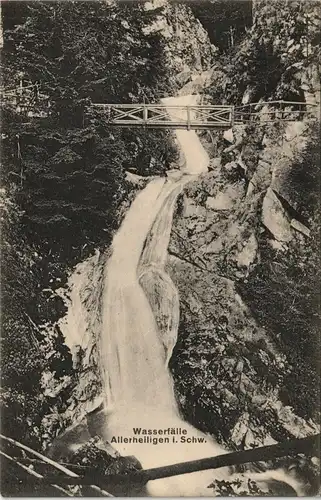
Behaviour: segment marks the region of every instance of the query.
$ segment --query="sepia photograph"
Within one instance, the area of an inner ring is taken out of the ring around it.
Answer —
[[[0,0],[1,132],[1,325],[0,452],[2,497],[316,497],[320,495],[320,371],[321,211],[320,124],[321,0]]]

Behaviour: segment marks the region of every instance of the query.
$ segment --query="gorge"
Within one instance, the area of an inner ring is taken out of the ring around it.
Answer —
[[[200,175],[207,173],[210,160],[195,131],[176,130],[177,137],[184,159],[180,172],[169,171],[166,178],[154,178],[137,194],[111,244],[111,254],[106,260],[100,302],[92,304],[92,310],[87,310],[90,316],[101,307],[102,311],[101,328],[99,334],[100,367],[102,374],[103,409],[99,411],[103,416],[94,432],[112,445],[123,456],[136,456],[144,469],[219,455],[227,452],[208,434],[203,434],[182,419],[175,397],[172,379],[168,364],[177,339],[179,323],[179,296],[174,284],[165,269],[175,206],[184,186]],[[209,486],[213,480],[238,480],[253,477],[258,484],[263,483],[268,492],[275,481],[278,485],[284,484],[284,493],[290,487],[292,493],[303,495],[305,490],[299,479],[283,470],[272,470],[263,474],[234,475],[228,468],[214,472],[210,470],[148,482],[146,491],[153,496],[210,496]],[[151,427],[155,427],[161,435],[165,429],[180,429],[187,437],[183,439],[155,438],[135,438],[136,430],[142,427],[146,435]],[[163,103],[180,105],[195,104],[198,95],[164,99]],[[72,311],[71,317],[83,318],[81,308],[85,305],[77,300],[69,305]],[[67,320],[61,327],[65,335],[75,327],[73,322],[69,325]],[[179,113],[168,107],[168,114]],[[86,330],[86,324],[79,329]],[[187,111],[182,106],[182,114]]]
[[[124,2],[18,2],[3,6],[4,86],[21,80],[40,82],[50,98],[52,113],[41,121],[23,119],[14,109],[3,107],[4,188],[1,192],[4,224],[3,334],[2,349],[4,362],[2,396],[3,432],[61,460],[98,467],[122,467],[122,456],[129,467],[147,468],[310,436],[319,432],[319,243],[320,117],[295,116],[296,102],[320,104],[318,35],[320,10],[315,2],[277,0],[274,5],[264,0],[231,4],[209,1],[202,5],[157,0],[130,5]],[[127,129],[115,129],[94,114],[83,120],[83,110],[87,102],[162,102],[173,119],[171,105],[270,102],[280,99],[293,102],[290,122],[263,123],[260,108],[253,123],[236,124],[229,130],[206,131]],[[315,494],[319,487],[318,458],[298,456],[257,464],[247,469],[209,471],[149,482],[147,492],[154,496],[267,495],[290,487],[290,494]],[[153,443],[132,440],[135,429],[183,429],[186,440]]]

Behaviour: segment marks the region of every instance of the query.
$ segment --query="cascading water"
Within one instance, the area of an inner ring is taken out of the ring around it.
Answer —
[[[163,207],[158,215],[146,241],[144,251],[141,257],[139,267],[139,282],[149,300],[156,322],[161,341],[165,349],[166,360],[165,363],[167,366],[177,339],[177,335],[179,322],[179,296],[176,288],[170,277],[164,270],[171,230],[173,213],[177,197],[181,189],[185,179],[180,182],[178,187],[174,189],[166,201],[166,208]]]
[[[133,410],[148,401],[153,408],[158,402],[158,393],[162,393],[164,407],[172,407],[172,392],[169,375],[164,368],[164,351],[158,337],[155,319],[147,298],[139,283],[137,271],[140,257],[147,234],[163,202],[170,193],[173,186],[162,178],[150,182],[134,201],[112,245],[112,255],[108,262],[105,277],[106,282],[103,300],[103,313],[101,346],[102,366],[106,390],[107,404],[117,411],[121,410],[127,412],[129,408]]]
[[[207,171],[209,158],[194,131],[177,130],[176,135],[185,158],[184,164],[181,169],[183,176],[177,180],[154,179],[137,195],[112,243],[112,254],[106,265],[105,277],[101,342],[101,365],[105,390],[107,418],[104,435],[122,455],[136,455],[144,468],[149,468],[208,457],[226,453],[214,440],[182,420],[175,399],[171,375],[167,367],[176,340],[179,320],[179,300],[178,293],[171,279],[165,271],[165,266],[175,203],[184,185],[195,176]],[[230,469],[226,468],[214,471],[210,470],[151,481],[147,485],[148,493],[154,496],[211,496],[212,489],[207,488],[214,479],[228,479],[231,475]],[[198,96],[186,96],[178,98],[163,99],[171,119],[187,120],[186,106],[196,104]],[[254,475],[248,472],[246,476],[255,478],[259,483],[273,481],[288,483],[295,491],[302,494],[298,481],[286,475],[283,469]],[[152,434],[147,434],[146,440],[142,434],[137,435],[137,429],[153,432],[161,432],[163,437],[171,429],[179,429],[180,436],[167,434],[162,442]],[[183,433],[185,440],[180,439]]]
[[[95,324],[96,310],[102,302],[100,357],[106,412],[97,432],[111,443],[122,455],[136,455],[144,468],[162,466],[184,461],[199,459],[226,453],[213,439],[197,430],[181,419],[174,394],[172,379],[167,366],[176,341],[179,318],[179,296],[174,284],[165,271],[165,266],[175,203],[185,183],[208,169],[209,159],[194,131],[179,130],[175,133],[185,158],[181,176],[154,179],[137,195],[113,241],[111,255],[105,267],[102,300],[93,297],[94,306],[90,306],[91,318],[81,316],[82,304],[78,299],[83,287],[81,276],[74,276],[69,313],[61,326],[63,332],[71,338],[70,332],[77,324],[77,331],[89,332]],[[215,479],[228,479],[230,472],[227,468],[214,471],[209,470],[148,482],[147,489],[149,494],[155,496],[212,496],[212,490],[207,487]],[[282,469],[259,474],[246,473],[257,482],[275,480],[287,483],[299,494],[304,493],[295,479],[287,476]],[[172,118],[186,119],[186,105],[196,103],[196,96],[186,96],[179,98],[169,98],[164,101]],[[155,434],[137,434],[137,429],[159,433],[155,442]],[[72,441],[72,428],[69,437],[63,436],[61,442]],[[180,429],[179,435],[170,435],[171,429]],[[169,107],[172,105],[183,106],[180,110]],[[86,324],[78,325],[78,317]]]
[[[208,158],[195,133],[181,130],[178,139],[186,157],[185,172],[189,174],[176,181],[169,178],[152,180],[133,202],[112,244],[112,255],[106,266],[101,345],[101,358],[103,377],[106,389],[106,406],[110,409],[106,429],[106,439],[133,438],[134,428],[161,430],[179,427],[193,443],[181,442],[179,437],[170,436],[169,442],[153,444],[149,442],[142,443],[132,442],[112,444],[123,454],[135,455],[145,468],[211,456],[225,452],[209,437],[204,435],[180,418],[174,394],[172,380],[166,364],[176,339],[179,317],[177,291],[164,269],[175,203],[183,185],[190,180],[191,176],[207,170]],[[190,496],[199,495],[208,496],[210,492],[207,488],[213,478],[212,470],[150,482],[148,486],[149,493],[156,496]],[[167,338],[162,336],[155,318],[155,293],[159,295],[156,300],[167,325]],[[173,299],[164,309],[164,290],[171,290]],[[174,102],[183,106],[194,100],[194,96],[187,96]],[[218,474],[222,478],[228,476],[225,469]]]

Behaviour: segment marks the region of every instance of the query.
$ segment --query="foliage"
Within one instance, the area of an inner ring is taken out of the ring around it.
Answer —
[[[41,420],[47,409],[42,398],[37,394],[32,394],[11,388],[3,388],[1,392],[1,400],[2,428],[1,432],[18,440],[28,443],[35,448],[40,448],[41,440],[40,428],[41,424]]]
[[[273,492],[269,491],[267,492],[259,488],[256,482],[248,479],[247,482],[244,478],[242,482],[240,479],[238,479],[231,481],[220,480],[215,480],[211,486],[215,492],[215,496],[229,497],[230,496],[239,496],[243,497],[252,496],[257,496],[262,497],[269,496],[267,497],[273,496]]]
[[[164,45],[163,39],[153,33],[147,34],[143,31],[144,26],[151,21],[150,16],[144,15],[143,5],[138,4],[134,6],[123,3],[90,2],[72,0],[68,2],[13,2],[4,8],[5,49],[3,63],[10,71],[5,76],[5,84],[10,85],[24,74],[26,79],[40,82],[42,88],[49,96],[55,109],[60,112],[66,127],[70,119],[75,120],[74,114],[87,98],[97,102],[114,102],[121,96],[123,102],[141,101],[144,97],[148,99],[154,97],[152,90],[166,84],[166,69],[162,61]],[[15,20],[16,10],[22,8],[24,15]]]
[[[65,306],[55,290],[65,284],[69,267],[88,255],[97,247],[108,245],[120,221],[122,205],[130,195],[131,186],[125,180],[126,169],[145,176],[163,172],[175,156],[170,134],[162,131],[128,130],[112,130],[101,115],[88,112],[87,105],[91,102],[131,102],[155,100],[169,88],[163,40],[157,33],[144,33],[144,27],[152,21],[153,13],[146,14],[141,4],[75,1],[6,2],[2,7],[4,38],[1,65],[4,88],[16,87],[22,79],[24,85],[37,83],[40,90],[50,100],[50,113],[41,118],[27,117],[16,112],[15,106],[4,102],[2,112],[3,145],[2,150],[4,194],[3,212],[2,257],[3,266],[2,287],[2,363],[5,368],[2,373],[3,401],[5,416],[3,420],[4,432],[15,434],[15,425],[19,424],[19,437],[24,441],[29,439],[39,445],[41,419],[50,406],[60,401],[42,397],[41,376],[43,371],[52,371],[55,380],[73,374],[71,354],[64,343],[59,328],[47,335],[48,325],[53,325],[65,312]]]
[[[42,292],[44,268],[44,261],[36,247],[27,243],[26,238],[21,239],[20,227],[22,214],[17,205],[7,195],[2,198],[3,218],[3,230],[1,242],[1,255],[3,260],[1,289],[2,293],[1,344],[2,367],[1,378],[2,391],[1,396],[2,416],[2,432],[22,440],[27,440],[37,447],[41,439],[40,432],[41,419],[47,410],[48,402],[41,394],[41,379],[44,368],[54,369],[53,361],[46,358],[49,346],[45,331],[37,325],[50,317],[52,321],[58,318],[61,311],[61,303],[55,301],[52,305],[46,294]],[[59,346],[56,354],[59,358],[59,370],[65,372],[70,370],[70,353],[59,345],[59,337],[58,332],[51,340]]]

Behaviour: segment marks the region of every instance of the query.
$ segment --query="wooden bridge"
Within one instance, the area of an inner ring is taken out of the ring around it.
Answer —
[[[225,105],[200,105],[180,106],[178,105],[166,106],[159,104],[92,104],[92,109],[104,116],[111,125],[123,127],[171,128],[178,129],[186,129],[188,130],[195,129],[230,128],[234,120],[234,111],[233,106]]]
[[[133,471],[126,474],[105,474],[93,471],[93,467],[86,465],[63,464],[56,462],[31,448],[9,437],[0,434],[0,454],[2,463],[1,472],[1,492],[3,496],[15,496],[17,483],[28,486],[33,485],[41,495],[56,496],[93,496],[98,497],[127,496],[131,497],[135,491],[141,491],[148,481],[201,471],[251,463],[264,462],[287,456],[294,456],[300,454],[304,454],[311,457],[320,455],[320,434],[298,439],[287,440],[282,443],[241,451],[234,452],[207,458],[149,469]],[[22,489],[22,496],[26,495],[26,489]],[[76,489],[69,488],[73,485]]]
[[[177,105],[167,106],[160,104],[124,104],[92,103],[84,109],[84,120],[92,115],[102,117],[110,126],[125,127],[165,128],[195,130],[200,129],[227,129],[236,124],[256,123],[261,124],[279,122],[286,122],[307,119],[316,119],[318,106],[304,102],[278,100],[247,104],[242,106],[224,105],[199,105],[181,106]],[[1,95],[3,106],[11,109],[27,118],[44,118],[54,114],[49,97],[40,91],[39,86],[31,84],[26,86],[20,85],[19,87],[8,90],[2,90]]]
[[[280,100],[246,104],[242,106],[222,105],[194,105],[182,106],[176,105],[166,106],[159,104],[103,104],[93,103],[90,108],[99,113],[113,126],[128,127],[167,128],[192,130],[213,129],[228,129],[237,124],[256,122],[261,123],[271,123],[281,121],[286,122],[300,120],[304,118],[316,119],[316,106],[305,102],[284,101]]]

